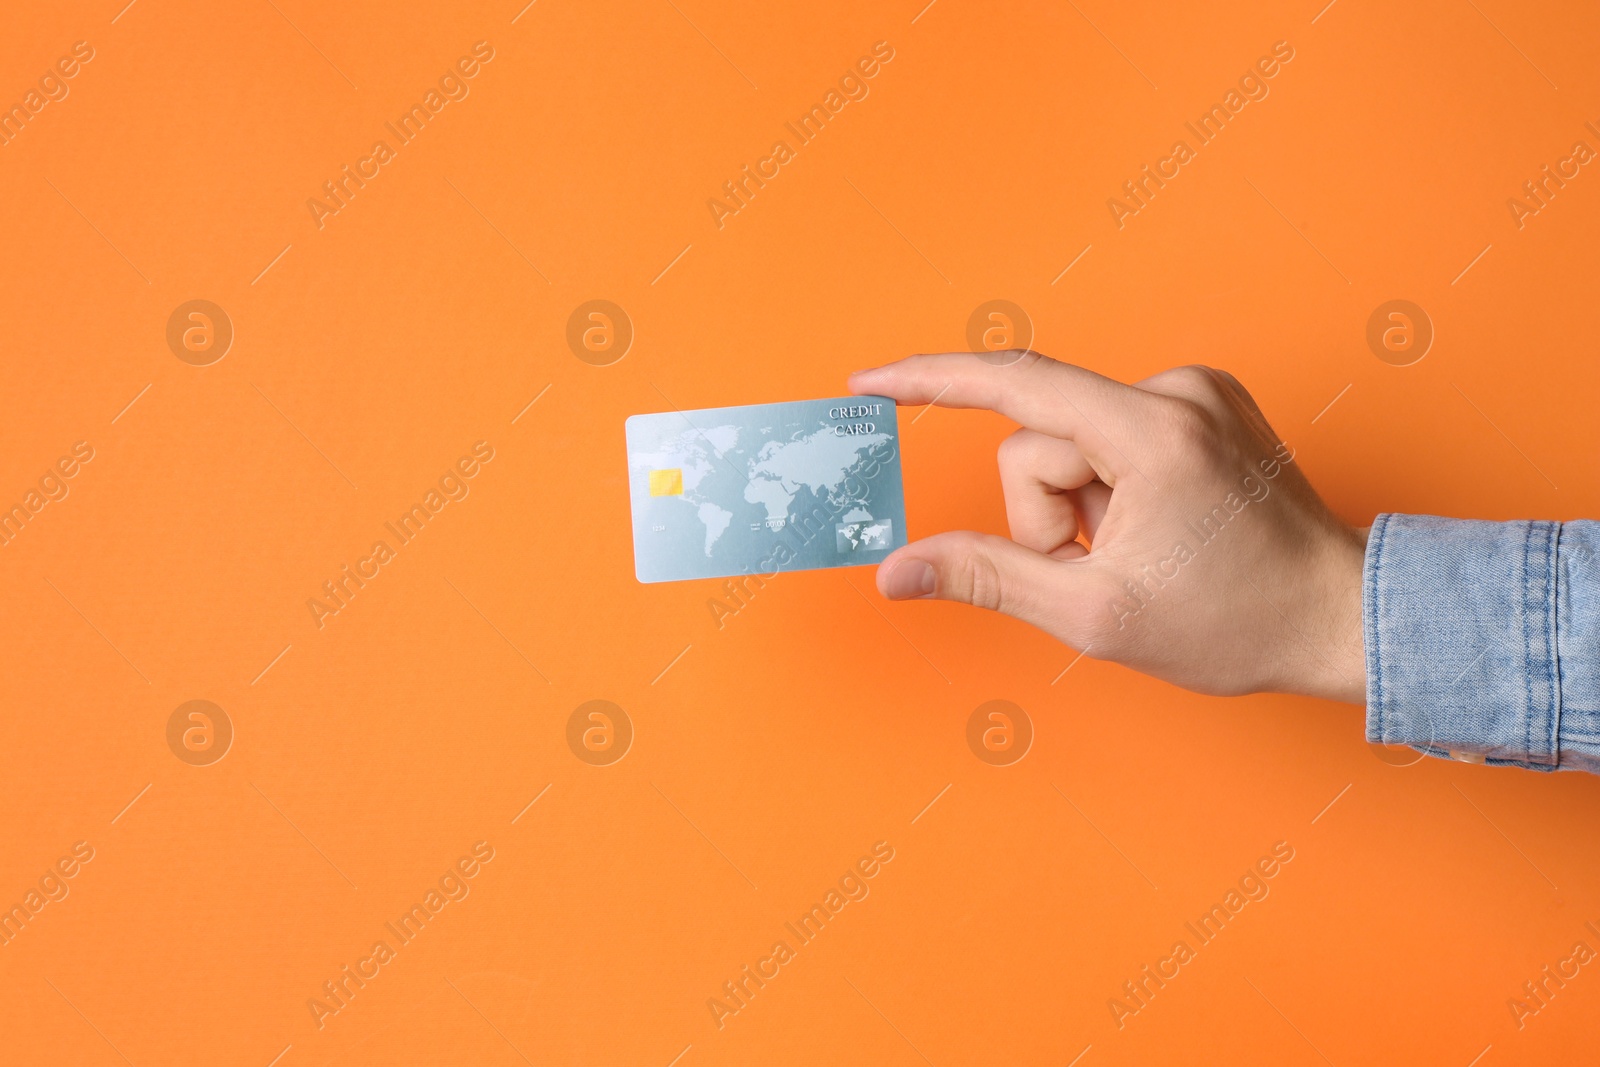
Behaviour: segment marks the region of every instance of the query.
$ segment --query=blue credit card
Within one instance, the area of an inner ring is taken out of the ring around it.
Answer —
[[[641,583],[721,577],[877,563],[907,542],[895,402],[885,396],[854,397],[636,415],[625,422],[636,574]]]

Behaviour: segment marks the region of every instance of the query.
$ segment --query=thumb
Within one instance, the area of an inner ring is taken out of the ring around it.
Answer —
[[[1067,583],[1076,583],[1087,561],[1045,555],[1002,537],[967,531],[955,531],[934,535],[900,548],[883,561],[877,572],[877,588],[888,600],[931,599],[957,601],[1010,615],[1049,630],[1052,616],[1061,615],[1061,596]]]

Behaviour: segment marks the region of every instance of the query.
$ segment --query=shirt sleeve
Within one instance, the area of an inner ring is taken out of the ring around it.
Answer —
[[[1367,741],[1408,745],[1435,756],[1544,770],[1600,770],[1600,522],[1493,522],[1383,513],[1375,520],[1368,539],[1363,576],[1363,617],[1367,679]]]

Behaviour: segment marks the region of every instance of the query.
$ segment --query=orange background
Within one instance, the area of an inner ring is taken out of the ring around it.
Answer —
[[[18,100],[79,39],[96,55],[0,154],[5,389],[0,394],[0,502],[15,503],[80,439],[96,455],[0,554],[3,586],[0,903],[15,903],[80,839],[96,855],[0,954],[6,1058],[93,1064],[564,1064],[1276,1062],[1535,1063],[1592,1046],[1600,989],[1588,966],[1519,1031],[1505,1003],[1600,921],[1600,781],[1432,762],[1396,768],[1363,742],[1359,709],[1285,697],[1198,698],[1076,654],[1021,624],[954,605],[883,603],[867,569],[785,574],[717,630],[705,605],[721,584],[635,582],[621,428],[631,413],[840,395],[847,371],[916,351],[964,348],[968,314],[993,297],[1027,309],[1041,350],[1129,381],[1192,360],[1235,370],[1341,515],[1364,524],[1379,510],[1561,519],[1600,513],[1593,320],[1600,181],[1589,166],[1519,230],[1505,203],[1600,120],[1600,16],[1590,4],[1475,2],[1159,4],[747,4],[713,0],[428,4],[113,1],[13,9],[0,36],[0,101]],[[992,453],[1008,426],[980,413],[901,416],[910,532],[1006,528]],[[1296,52],[1256,101],[1120,231],[1105,204],[1280,39]],[[880,839],[896,850],[870,886],[720,1031],[705,1004]],[[1270,888],[1120,1031],[1106,1005],[1279,840],[1296,850]],[[705,203],[881,40],[896,54],[821,135],[719,231]],[[480,39],[494,61],[321,230],[305,204]],[[320,1030],[306,1005],[479,840],[496,850],[470,887]],[[481,439],[496,457],[348,606],[318,628],[305,605]],[[1438,334],[1422,362],[1394,368],[1366,348],[1367,315],[1395,297],[1421,304]],[[626,308],[637,337],[621,362],[596,368],[567,349],[566,317],[592,297]],[[991,698],[1021,705],[1037,734],[1020,763],[990,767],[966,747],[967,716]],[[197,368],[166,347],[167,316],[196,297],[225,308],[237,335],[223,360]],[[566,745],[567,716],[597,697],[623,707],[636,735],[620,763],[586,766]],[[167,747],[168,716],[194,698],[219,704],[237,733],[220,763],[191,767]]]

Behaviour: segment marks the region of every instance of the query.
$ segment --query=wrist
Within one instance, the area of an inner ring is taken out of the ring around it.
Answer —
[[[1368,529],[1340,526],[1308,571],[1313,576],[1307,604],[1296,623],[1298,642],[1302,655],[1291,661],[1300,664],[1283,687],[1283,691],[1354,704],[1366,704],[1366,667],[1363,616],[1363,572]]]

